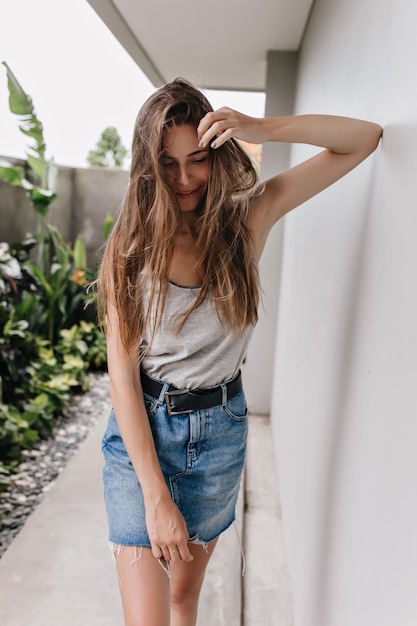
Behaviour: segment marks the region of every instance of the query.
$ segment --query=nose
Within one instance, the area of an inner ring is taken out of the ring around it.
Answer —
[[[189,183],[191,176],[190,178],[190,173],[187,166],[179,164],[178,167],[176,174],[177,174],[177,182],[182,185],[186,185]]]

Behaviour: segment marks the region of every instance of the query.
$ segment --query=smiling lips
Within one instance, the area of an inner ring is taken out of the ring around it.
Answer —
[[[183,191],[176,191],[176,195],[180,198],[186,199],[191,197],[197,192],[199,188],[195,188],[195,189]]]

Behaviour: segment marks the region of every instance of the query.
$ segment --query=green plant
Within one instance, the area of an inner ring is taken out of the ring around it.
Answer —
[[[19,458],[21,449],[32,447],[38,436],[37,431],[31,427],[31,421],[33,418],[37,419],[37,415],[33,412],[28,411],[21,413],[15,406],[0,404],[0,472],[4,475],[8,473]],[[5,466],[2,461],[7,463]]]
[[[88,387],[87,372],[92,369],[102,369],[106,362],[106,341],[96,324],[78,318],[75,323],[69,324],[70,317],[68,293],[60,287],[60,282],[48,283],[27,255],[32,242],[13,248],[4,243],[0,244],[0,490],[8,481],[7,474],[19,458],[21,449],[31,447],[38,437],[48,435],[51,431],[54,417],[67,407],[74,390],[85,391]],[[58,234],[54,232],[57,249],[61,249],[61,256],[54,251],[57,268],[51,274],[51,280],[55,280],[74,253],[70,254]],[[53,341],[49,339],[48,305],[51,300],[60,311],[61,301],[66,302],[68,307],[65,318],[61,316],[54,329]],[[62,285],[71,286],[81,290],[76,294],[86,297],[82,288],[62,271]],[[60,293],[59,300],[55,300],[51,283]],[[77,252],[83,258],[82,246]],[[62,327],[63,320],[67,323],[67,327]]]
[[[82,320],[77,325],[73,325],[70,329],[62,329],[61,334],[60,348],[63,354],[77,354],[88,364],[89,368],[99,370],[103,369],[107,361],[106,342],[105,337],[96,323]]]
[[[112,215],[108,214],[107,213],[105,220],[104,219],[103,232],[104,240],[107,241],[113,227],[115,221]]]
[[[49,260],[46,254],[45,246],[46,228],[46,217],[50,210],[51,204],[56,197],[57,175],[57,168],[52,159],[46,159],[45,154],[46,149],[43,132],[43,125],[37,117],[35,111],[31,97],[26,93],[5,61],[2,62],[7,72],[9,96],[9,107],[11,112],[20,118],[19,130],[33,140],[27,154],[27,159],[25,167],[17,166],[4,160],[0,162],[0,179],[12,185],[24,188],[33,206],[37,219],[37,229],[36,236],[38,244],[37,251],[37,265],[45,273]]]
[[[39,298],[40,309],[40,316],[38,320],[44,321],[44,325],[37,330],[51,342],[56,341],[61,329],[69,326],[81,317],[86,299],[85,287],[87,272],[85,265],[85,250],[81,236],[77,237],[74,248],[65,242],[62,235],[56,227],[49,224],[47,228],[47,237],[45,241],[51,263],[47,274],[42,273],[40,268],[28,261],[32,271],[42,288]]]
[[[87,296],[85,288],[92,272],[85,267],[86,259],[85,247],[82,237],[78,236],[73,248],[63,240],[62,235],[55,226],[48,224],[46,229],[47,235],[45,239],[48,256],[51,261],[47,273],[43,273],[36,263],[31,260],[30,253],[35,241],[31,240],[10,247],[5,243],[0,244],[0,276],[3,268],[3,283],[9,294],[9,303],[14,300],[17,318],[29,320],[31,331],[46,338],[52,343],[57,340],[60,330],[68,327],[83,317]]]
[[[63,329],[56,344],[52,346],[46,341],[34,336],[28,328],[28,324],[25,320],[11,321],[4,327],[0,347],[6,350],[7,358],[3,360],[0,349],[0,366],[3,365],[1,381],[11,381],[12,384],[2,386],[0,396],[0,468],[5,466],[19,459],[21,449],[30,448],[38,437],[50,434],[54,417],[65,409],[69,403],[74,390],[84,391],[88,389],[87,371],[93,367],[92,360],[96,358],[96,365],[102,367],[105,361],[105,343],[103,335],[100,341],[93,330],[95,324],[83,322],[68,329]]]
[[[10,487],[11,483],[10,476],[13,468],[11,467],[7,468],[0,463],[0,492],[7,490]],[[0,519],[1,521],[1,517],[0,515]]]
[[[23,168],[4,161],[0,165],[0,178],[10,184],[24,188],[32,203],[37,219],[37,235],[13,246],[0,241],[0,490],[7,488],[12,473],[17,465],[22,449],[31,447],[39,437],[47,436],[52,430],[53,419],[67,407],[74,390],[85,391],[88,387],[87,372],[92,369],[102,369],[106,362],[106,342],[98,326],[87,319],[85,309],[87,302],[95,302],[86,292],[86,284],[93,280],[94,274],[87,266],[85,243],[81,235],[77,236],[73,245],[65,241],[58,228],[45,222],[50,206],[56,195],[56,168],[52,161],[46,159],[42,125],[36,117],[31,99],[23,90],[8,66],[4,63],[7,70],[10,110],[21,118],[20,130],[34,141]],[[111,229],[112,223],[107,219],[107,230]]]

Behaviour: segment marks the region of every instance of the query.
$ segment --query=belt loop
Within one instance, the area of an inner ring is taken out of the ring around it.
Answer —
[[[227,386],[224,382],[222,385],[221,383],[222,399],[222,405],[223,409],[226,405],[227,403]]]
[[[165,394],[168,390],[170,385],[169,383],[165,381],[163,385],[157,401],[157,405],[160,406],[164,403],[165,399]]]

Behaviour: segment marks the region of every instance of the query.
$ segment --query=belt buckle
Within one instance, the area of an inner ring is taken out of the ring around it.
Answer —
[[[187,409],[177,410],[171,406],[169,399],[170,396],[183,395],[181,394],[189,393],[190,389],[182,389],[178,390],[174,390],[165,392],[164,397],[167,409],[168,415],[173,416],[179,415],[183,413],[192,413],[194,409]]]

